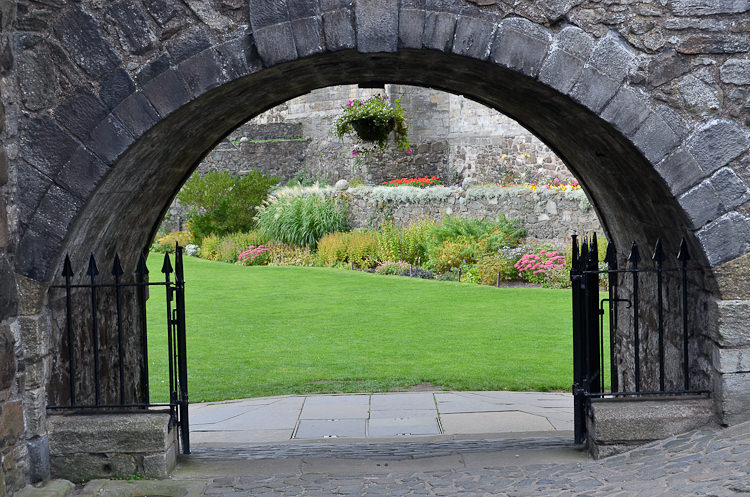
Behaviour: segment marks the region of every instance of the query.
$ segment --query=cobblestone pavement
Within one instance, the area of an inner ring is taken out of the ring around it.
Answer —
[[[750,496],[750,422],[727,429],[707,428],[644,446],[627,453],[600,461],[582,460],[576,462],[548,463],[543,456],[549,449],[527,451],[525,462],[514,464],[512,458],[484,464],[471,463],[470,453],[456,455],[458,463],[447,469],[434,469],[439,458],[430,466],[430,459],[422,459],[426,466],[415,471],[396,464],[379,463],[367,466],[352,460],[339,462],[338,467],[322,465],[306,467],[304,462],[292,463],[283,459],[269,460],[266,469],[243,472],[241,468],[229,467],[215,477],[178,469],[176,479],[211,479],[205,495],[238,497],[255,496],[443,496],[451,495],[472,496]]]

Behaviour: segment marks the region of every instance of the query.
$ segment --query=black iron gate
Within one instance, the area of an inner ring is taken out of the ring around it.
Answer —
[[[684,238],[681,243],[674,267],[664,267],[666,258],[660,239],[656,242],[649,267],[642,267],[638,244],[633,243],[624,269],[619,269],[614,244],[608,244],[602,268],[599,262],[597,236],[593,234],[584,238],[580,246],[577,237],[573,235],[571,276],[572,290],[574,382],[573,386],[575,443],[581,444],[586,438],[586,417],[591,398],[604,397],[651,396],[708,394],[707,390],[691,390],[689,345],[690,331],[688,319],[688,262],[690,258]],[[680,342],[681,350],[670,349],[677,357],[666,357],[665,338],[666,334]],[[665,372],[666,359],[681,363],[680,371]],[[665,294],[672,296],[669,307],[665,302]],[[606,296],[601,296],[605,285]]]
[[[178,427],[183,454],[190,454],[188,403],[188,392],[183,258],[183,249],[177,244],[174,268],[169,254],[165,254],[161,270],[163,282],[151,282],[145,258],[141,253],[134,273],[134,282],[123,281],[124,272],[119,255],[115,255],[109,282],[100,281],[96,260],[92,254],[85,275],[86,283],[72,284],[75,277],[70,258],[66,256],[63,272],[64,284],[51,286],[55,290],[64,290],[65,299],[64,340],[68,343],[58,360],[67,363],[69,402],[47,407],[53,410],[98,410],[102,412],[142,412],[155,407],[168,408],[171,418],[170,429]],[[168,369],[169,402],[155,403],[150,401],[149,389],[146,303],[151,289],[164,287],[166,302],[166,322]],[[141,354],[140,371],[136,375],[124,357],[129,353]],[[129,351],[124,343],[140,340],[140,351]],[[103,388],[103,378],[116,378],[108,383],[111,388]],[[128,315],[125,309],[133,309],[135,315]],[[79,347],[83,340],[87,347]],[[101,344],[106,337],[108,344]],[[83,306],[84,297],[88,302]]]

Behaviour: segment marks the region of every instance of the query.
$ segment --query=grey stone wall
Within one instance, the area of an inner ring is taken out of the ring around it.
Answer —
[[[331,188],[283,189],[279,194],[321,194],[343,198],[348,204],[352,229],[377,227],[387,220],[392,220],[396,225],[403,226],[420,219],[432,219],[438,221],[447,216],[455,216],[467,219],[496,219],[500,212],[510,219],[519,219],[527,230],[527,240],[531,243],[548,244],[561,249],[570,248],[571,235],[602,231],[598,219],[582,190],[564,191],[541,188],[534,191],[524,187],[507,188],[476,186],[464,188],[456,186],[420,189],[407,187],[377,187]]]
[[[371,185],[396,178],[437,175],[449,184],[459,184],[468,177],[481,182],[511,182],[544,183],[558,177],[562,182],[569,182],[574,178],[564,164],[552,151],[530,132],[508,117],[464,97],[432,89],[412,86],[387,84],[381,89],[370,89],[347,85],[319,89],[291,100],[265,112],[234,131],[206,157],[198,167],[198,171],[217,170],[239,171],[256,168],[279,176],[285,182],[297,174],[330,182],[358,177]],[[410,127],[409,137],[414,153],[408,155],[392,148],[369,157],[355,157],[350,154],[356,143],[351,139],[340,140],[331,134],[333,121],[349,100],[367,98],[377,94],[387,95],[391,99],[400,98]],[[270,144],[269,139],[279,140]]]

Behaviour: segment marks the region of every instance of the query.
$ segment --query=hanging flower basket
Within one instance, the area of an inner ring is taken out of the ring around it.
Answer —
[[[408,127],[405,121],[403,110],[400,105],[400,99],[396,99],[391,103],[386,96],[377,95],[368,99],[362,100],[353,100],[343,107],[343,112],[335,119],[333,133],[340,139],[347,135],[351,135],[359,142],[373,143],[371,147],[359,147],[352,152],[353,156],[363,151],[366,154],[376,149],[384,150],[391,136],[396,146],[406,152],[411,154],[410,145],[407,138],[408,132]]]

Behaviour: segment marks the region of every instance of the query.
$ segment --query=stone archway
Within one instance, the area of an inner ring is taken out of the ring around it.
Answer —
[[[201,2],[177,4],[117,2],[104,8],[90,3],[49,7],[40,12],[13,2],[15,44],[3,51],[11,84],[2,97],[11,122],[2,133],[11,187],[5,187],[10,237],[0,263],[3,284],[12,289],[3,309],[7,323],[21,323],[24,350],[17,359],[47,375],[46,380],[11,390],[6,405],[25,401],[27,419],[34,420],[11,444],[44,439],[44,388],[49,382],[49,350],[30,351],[29,346],[49,339],[46,290],[59,271],[65,253],[80,262],[92,251],[103,258],[117,251],[131,257],[122,264],[134,267],[134,257],[148,245],[167,205],[204,154],[237,125],[272,106],[313,89],[335,84],[382,81],[427,86],[465,95],[512,117],[536,134],[563,159],[580,180],[616,246],[627,247],[634,239],[647,244],[659,237],[673,253],[684,235],[703,273],[694,280],[701,291],[695,302],[703,339],[698,374],[714,388],[717,410],[726,424],[744,420],[741,404],[749,398],[750,384],[742,358],[750,339],[740,325],[750,292],[741,272],[749,254],[750,225],[745,214],[750,194],[745,183],[749,143],[747,124],[740,121],[729,98],[718,111],[691,108],[691,100],[666,100],[662,86],[678,78],[700,88],[702,69],[695,53],[721,67],[715,84],[725,93],[748,89],[747,60],[731,56],[745,40],[703,39],[690,29],[668,43],[655,35],[670,29],[662,17],[717,16],[730,22],[743,8],[703,2],[675,2],[648,15],[632,5],[617,13],[615,26],[586,19],[586,6],[557,2],[525,2],[513,9],[499,4],[483,7],[456,0],[295,0],[277,1],[252,0],[239,11]],[[656,18],[650,30],[638,24],[643,16]],[[24,32],[30,29],[46,35],[47,41]]]

